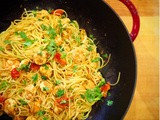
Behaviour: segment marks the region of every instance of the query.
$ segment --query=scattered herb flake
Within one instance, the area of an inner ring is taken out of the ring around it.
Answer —
[[[92,58],[92,62],[96,62],[100,61],[100,57],[97,57],[93,59]]]
[[[107,58],[108,58],[108,54],[106,53],[102,55],[102,57]]]
[[[0,86],[0,90],[5,89],[8,85],[9,84],[5,81],[1,82]]]
[[[112,106],[113,105],[113,101],[111,100],[107,100],[107,106]]]
[[[47,87],[43,87],[43,91],[49,91],[49,88]]]
[[[38,79],[38,74],[36,73],[33,77],[32,75],[32,79],[34,83],[36,83]]]
[[[57,97],[60,97],[64,95],[64,90],[60,89],[59,88],[56,94]]]
[[[9,40],[4,40],[3,42],[6,44],[10,44],[12,42]]]
[[[102,97],[101,91],[99,87],[96,87],[92,89],[87,89],[85,95],[86,100],[91,103],[92,102],[100,100]]]
[[[44,110],[39,110],[37,113],[37,115],[42,116],[46,113]]]
[[[28,104],[25,100],[21,99],[18,101],[22,104],[20,105],[27,105]]]

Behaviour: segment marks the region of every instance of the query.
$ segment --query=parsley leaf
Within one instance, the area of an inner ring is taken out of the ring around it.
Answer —
[[[44,110],[39,110],[37,113],[37,115],[42,116],[46,113]]]
[[[96,62],[100,61],[100,57],[97,57],[93,59],[92,58],[92,62]]]
[[[34,42],[35,41],[27,38],[23,44],[24,44],[24,48],[25,47],[31,46]]]
[[[10,44],[12,42],[9,40],[4,40],[3,42],[6,44]]]
[[[1,82],[0,86],[0,90],[5,89],[8,85],[9,84],[5,81]]]
[[[106,53],[107,54],[103,54],[102,57],[107,58],[108,58],[108,54]]]
[[[32,79],[34,83],[36,83],[38,79],[38,74],[36,73],[33,77],[32,75]]]
[[[43,91],[49,91],[49,88],[47,87],[43,87]]]
[[[60,97],[64,95],[64,90],[60,89],[59,88],[56,94],[57,97]]]
[[[28,103],[22,99],[21,99],[18,101],[22,104],[20,105],[27,105]]]
[[[107,100],[107,106],[112,106],[113,105],[113,101],[111,100]]]
[[[50,26],[49,27],[47,30],[47,34],[51,36],[49,37],[52,39],[54,39],[57,34],[56,35],[56,30]]]
[[[101,91],[99,87],[94,87],[96,88],[86,90],[85,97],[87,101],[91,103],[92,102],[100,100],[102,97]]]
[[[98,83],[98,87],[99,87],[103,86],[106,82],[104,78]]]
[[[4,48],[0,46],[0,51],[4,51]]]

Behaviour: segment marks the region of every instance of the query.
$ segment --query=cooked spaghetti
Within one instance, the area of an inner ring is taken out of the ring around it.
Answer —
[[[13,21],[7,30],[2,32],[0,35],[0,112],[8,114],[15,119],[38,120],[77,120],[86,119],[91,111],[94,104],[99,100],[107,96],[107,93],[110,88],[110,84],[105,81],[99,70],[107,64],[110,56],[106,56],[108,61],[104,61],[104,59],[97,51],[93,36],[87,34],[85,30],[80,28],[77,21],[69,19],[66,12],[61,9],[57,9],[50,12],[46,10],[29,11],[25,10],[20,19]]]

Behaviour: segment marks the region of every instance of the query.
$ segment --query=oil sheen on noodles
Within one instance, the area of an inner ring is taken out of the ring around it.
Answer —
[[[0,110],[1,116],[4,112],[16,120],[18,119],[25,120],[80,120],[85,119],[88,117],[93,105],[104,97],[107,97],[107,93],[110,88],[111,84],[105,81],[99,70],[108,63],[110,57],[111,56],[103,53],[103,57],[98,54],[93,35],[88,35],[84,29],[79,28],[77,21],[69,19],[65,10],[60,9],[52,10],[53,11],[45,10],[28,11],[25,9],[20,19],[13,21],[6,31],[1,32],[0,37]]]

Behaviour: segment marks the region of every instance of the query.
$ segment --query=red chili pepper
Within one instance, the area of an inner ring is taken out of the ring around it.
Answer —
[[[54,57],[55,60],[63,66],[67,64],[64,58],[63,60],[61,57],[61,54],[57,52]]]
[[[16,79],[20,77],[20,72],[16,69],[18,68],[13,68],[11,72],[11,77],[14,79]]]
[[[56,103],[57,102],[59,107],[63,108],[68,106],[69,105],[68,98],[64,95],[61,97],[56,99]]]
[[[0,95],[0,103],[2,103],[6,100],[5,99],[3,95]]]
[[[61,15],[65,12],[61,9],[55,9],[57,10],[52,10],[51,14],[54,14],[58,16],[59,15]]]
[[[40,69],[40,65],[34,64],[36,63],[31,63],[30,68],[32,69],[30,70],[36,71]]]
[[[101,87],[101,91],[103,95],[103,97],[107,97],[107,93],[109,89],[110,91],[110,84],[106,83],[108,84],[106,84]]]

